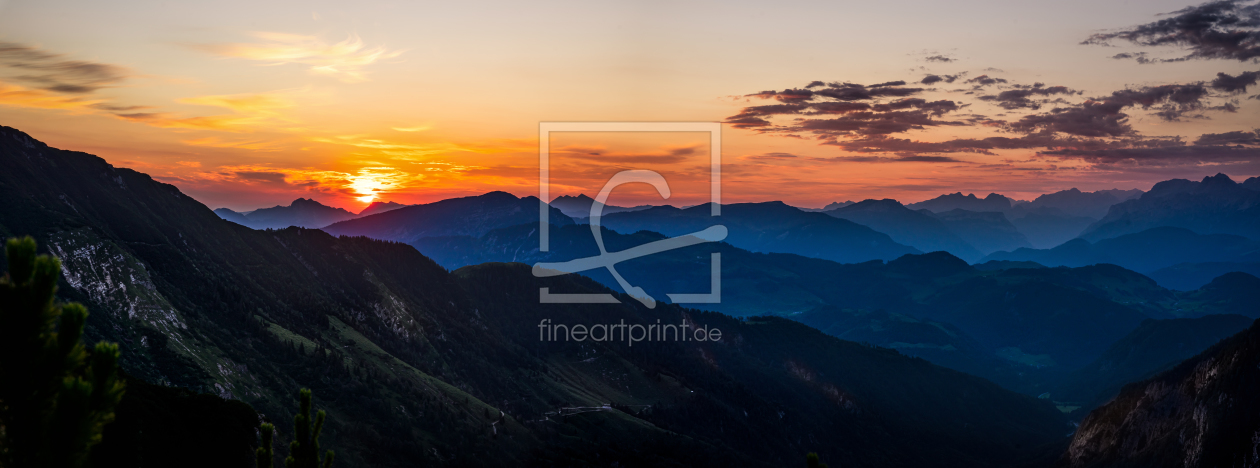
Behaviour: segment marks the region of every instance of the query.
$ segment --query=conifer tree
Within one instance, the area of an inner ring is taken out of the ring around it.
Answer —
[[[264,423],[259,427],[261,438],[260,446],[256,450],[256,464],[257,468],[273,468],[274,455],[273,444],[274,426],[269,423]]]
[[[311,403],[312,395],[310,389],[301,389],[299,393],[300,400],[298,413],[294,418],[294,435],[295,439],[290,445],[290,453],[285,462],[285,468],[330,468],[335,454],[331,449],[327,451],[322,461],[319,458],[319,445],[318,441],[326,416],[323,410],[318,411],[312,424],[311,415]]]
[[[124,386],[118,374],[119,347],[115,344],[101,342],[88,352],[80,341],[87,315],[87,309],[78,303],[58,304],[54,302],[60,270],[60,260],[46,255],[36,255],[36,243],[31,237],[6,241],[9,271],[0,281],[0,466],[17,468],[32,467],[78,467],[84,465],[92,447],[101,441],[104,426],[114,419],[114,411],[122,397]]]

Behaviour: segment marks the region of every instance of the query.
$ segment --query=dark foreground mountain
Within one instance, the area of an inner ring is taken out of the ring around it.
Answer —
[[[484,264],[450,273],[406,245],[295,228],[263,232],[227,222],[176,189],[137,172],[113,167],[93,156],[50,148],[13,129],[0,128],[0,236],[29,233],[64,261],[63,297],[89,306],[88,338],[115,341],[123,348],[123,368],[147,382],[190,388],[244,401],[285,430],[294,388],[310,387],[329,416],[321,440],[347,466],[477,465],[786,466],[811,450],[844,464],[868,466],[1008,466],[1061,443],[1066,423],[1049,403],[1001,389],[990,382],[891,351],[839,340],[795,322],[776,318],[740,319],[663,304],[651,310],[620,294],[620,304],[538,304],[539,290],[600,295],[609,290],[583,277],[534,278],[526,264]],[[555,324],[681,324],[722,330],[721,341],[562,341],[540,340],[542,320]],[[102,465],[157,457],[162,451],[140,440],[140,454],[124,453]],[[120,419],[195,425],[204,421],[119,414]],[[244,454],[247,461],[250,447],[237,444],[202,448]],[[282,457],[293,434],[279,433],[276,454]],[[182,426],[161,430],[196,435]],[[153,395],[149,401],[184,397]]]
[[[736,247],[754,252],[788,253],[848,263],[875,260],[891,260],[909,253],[920,253],[915,248],[896,242],[887,235],[860,224],[819,213],[805,212],[780,202],[765,202],[722,205],[720,217],[711,217],[711,206],[707,204],[682,209],[669,206],[660,206],[645,210],[612,214],[603,218],[602,225],[619,233],[630,234],[640,231],[649,231],[671,236],[690,234],[718,224],[725,226],[729,233],[725,241]]]
[[[1247,467],[1260,465],[1260,397],[1260,338],[1260,322],[1256,322],[1248,329],[1150,379],[1127,385],[1114,400],[1090,413],[1081,423],[1060,465],[1074,467]]]
[[[896,242],[910,246],[924,252],[944,251],[968,261],[976,261],[984,254],[949,229],[944,222],[926,213],[909,209],[892,199],[875,200],[871,199],[824,212],[831,216],[851,221],[889,235]]]
[[[1054,400],[1073,402],[1091,409],[1113,398],[1125,384],[1146,379],[1161,371],[1168,369],[1250,326],[1254,319],[1238,315],[1210,315],[1197,318],[1154,320],[1143,321],[1138,328],[1116,342],[1097,360],[1065,377],[1060,385],[1051,391]]]
[[[1012,252],[997,252],[987,256],[982,260],[1030,261],[1049,266],[1065,266],[1074,267],[1102,263],[1111,263],[1143,273],[1150,272],[1184,263],[1220,262],[1237,263],[1260,262],[1260,241],[1230,234],[1199,234],[1188,229],[1173,227],[1158,227],[1139,232],[1093,242],[1083,239],[1076,239],[1050,249],[1018,249]],[[1167,287],[1174,287],[1173,283],[1163,285]]]
[[[1224,174],[1217,174],[1197,182],[1181,179],[1170,180],[1158,183],[1148,192],[1137,198],[1113,205],[1105,217],[1088,228],[1081,236],[1085,240],[1095,241],[1138,232],[1152,228],[1166,226],[1178,227],[1202,234],[1230,234],[1260,240],[1260,191],[1253,190],[1235,182]]]
[[[240,213],[224,208],[217,208],[214,212],[224,219],[256,229],[280,229],[292,226],[311,228],[317,228],[356,217],[357,215],[343,209],[324,205],[312,199],[297,198],[288,206],[278,206],[260,209],[245,213]]]

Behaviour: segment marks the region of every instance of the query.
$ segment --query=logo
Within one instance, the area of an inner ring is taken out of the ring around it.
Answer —
[[[649,169],[635,169],[618,172],[607,181],[592,204],[590,214],[590,227],[599,251],[598,255],[561,262],[546,262],[535,264],[532,270],[535,277],[550,277],[602,268],[607,270],[624,291],[649,308],[655,308],[656,300],[640,287],[630,284],[615,268],[621,262],[703,243],[721,241],[728,235],[725,226],[715,225],[694,233],[658,240],[616,252],[607,252],[602,236],[601,219],[609,195],[619,186],[631,183],[646,183],[652,186],[663,199],[670,199],[671,191],[667,181],[660,173]],[[541,252],[550,252],[549,193],[550,134],[556,132],[705,132],[709,133],[710,169],[710,216],[719,217],[721,212],[720,169],[720,124],[708,122],[541,122],[539,138],[540,177],[539,190],[540,207],[539,248]],[[720,253],[713,252],[710,261],[710,292],[698,294],[665,293],[673,303],[721,303]],[[552,293],[546,286],[540,289],[540,303],[620,303],[612,294],[576,294]]]

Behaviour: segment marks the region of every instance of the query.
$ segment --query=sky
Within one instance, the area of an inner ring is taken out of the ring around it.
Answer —
[[[890,197],[909,204],[945,193],[1001,193],[1021,200],[1060,190],[1148,189],[1157,181],[1226,173],[1238,181],[1260,174],[1260,85],[1260,8],[1256,1],[1194,2],[1160,0],[785,2],[325,2],[0,0],[0,124],[17,128],[55,147],[88,152],[178,187],[212,208],[252,209],[283,204],[301,196],[356,212],[374,201],[421,203],[500,190],[523,196],[538,194],[539,122],[598,121],[722,122],[722,198],[724,203],[781,200],[797,206],[818,207],[837,201]],[[667,202],[644,184],[617,189],[612,204],[689,204],[709,201],[708,136],[694,133],[566,133],[551,135],[551,196],[598,193],[611,174],[628,169],[657,170],[672,184]]]

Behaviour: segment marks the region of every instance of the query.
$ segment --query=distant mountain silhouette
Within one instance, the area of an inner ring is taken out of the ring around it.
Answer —
[[[1233,262],[1203,262],[1201,263],[1184,263],[1162,268],[1146,274],[1167,288],[1185,291],[1196,290],[1209,283],[1214,279],[1231,272],[1241,272],[1260,277],[1260,262],[1251,263]]]
[[[1205,467],[1248,467],[1260,462],[1257,451],[1260,441],[1260,370],[1260,320],[1248,329],[1148,380],[1126,385],[1117,397],[1089,414],[1081,423],[1061,461],[1061,466],[1076,468],[1097,467],[1140,467],[1163,466]]]
[[[1126,268],[1145,273],[1183,263],[1218,262],[1260,262],[1260,242],[1240,236],[1225,234],[1198,234],[1187,229],[1172,227],[1158,227],[1132,234],[1091,242],[1084,239],[1075,239],[1051,249],[1018,249],[1012,252],[997,252],[986,256],[983,260],[1033,261],[1048,266],[1065,266],[1074,267],[1102,263],[1112,263]]]
[[[910,253],[920,253],[917,249],[894,241],[888,235],[859,224],[820,213],[805,212],[780,202],[723,204],[720,217],[712,217],[710,204],[705,204],[683,209],[667,206],[658,206],[646,210],[616,213],[603,218],[602,225],[617,232],[628,234],[643,230],[674,236],[693,233],[718,224],[724,225],[729,233],[725,241],[737,247],[755,252],[788,253],[846,263],[853,263],[879,259],[891,260]]]
[[[1158,183],[1148,192],[1137,198],[1113,205],[1106,216],[1086,229],[1080,237],[1092,241],[1109,238],[1162,226],[1172,226],[1188,229],[1201,234],[1233,234],[1260,240],[1260,191],[1251,190],[1233,181],[1226,174],[1217,174],[1197,182],[1181,179],[1170,180]]]
[[[529,223],[538,224],[540,203],[536,197],[519,198],[509,193],[496,191],[477,196],[449,199],[427,204],[413,205],[366,217],[341,222],[323,227],[324,231],[334,235],[363,236],[377,239],[408,243],[427,237],[467,235],[476,237],[498,228]],[[551,224],[562,225],[573,224],[573,220],[554,208],[550,208],[549,220]]]
[[[947,211],[932,213],[934,217],[942,221],[949,230],[977,249],[983,254],[987,254],[997,251],[1012,250],[1031,246],[1027,238],[1000,212],[981,212],[957,209]]]
[[[872,311],[882,310],[932,323],[949,323],[973,337],[983,353],[924,352],[917,354],[939,364],[974,373],[1019,390],[1044,389],[1052,379],[1035,373],[1038,367],[1069,370],[1092,361],[1113,341],[1122,337],[1146,317],[1172,317],[1165,309],[1178,301],[1176,296],[1139,274],[1112,265],[1081,268],[980,270],[945,252],[907,255],[886,263],[878,261],[848,264],[784,254],[757,254],[725,244],[704,244],[618,263],[620,275],[660,300],[665,293],[709,291],[710,252],[721,252],[722,299],[718,304],[686,304],[693,307],[739,316],[774,314],[796,319],[796,313],[826,305]],[[557,262],[599,254],[587,225],[560,226],[551,231],[550,252],[538,252],[537,230],[528,224],[493,231],[476,239],[464,236],[426,238],[412,244],[448,269],[486,262]],[[658,240],[663,236],[646,230],[627,235],[605,230],[603,239],[610,252]],[[919,328],[911,327],[885,335],[886,343],[920,343],[945,346],[951,344],[898,335]],[[601,268],[582,273],[612,288],[618,283]],[[1123,303],[1151,303],[1143,309]]]
[[[925,209],[934,212],[942,212],[957,209],[980,212],[1005,212],[1011,209],[1014,204],[1014,200],[999,194],[991,193],[982,199],[977,197],[973,194],[964,195],[960,192],[942,195],[932,199],[907,205],[906,206],[914,210]]]
[[[851,201],[837,202],[833,202],[828,204],[821,208],[804,208],[798,207],[799,210],[810,212],[823,212],[832,210],[848,206],[854,204],[855,202]]]
[[[1017,216],[1022,212],[1037,210],[1043,208],[1050,208],[1058,210],[1068,216],[1075,217],[1087,217],[1099,219],[1106,215],[1112,205],[1141,196],[1144,192],[1138,189],[1126,190],[1115,189],[1090,192],[1084,192],[1072,187],[1072,189],[1042,195],[1028,203],[1016,206],[1013,211]]]
[[[237,212],[227,208],[219,208],[212,211],[221,218],[241,225],[248,225],[249,221],[243,213]]]
[[[401,204],[390,201],[386,202],[374,202],[357,214],[357,217],[362,217],[385,212],[405,207],[410,205]]]
[[[828,211],[822,212],[831,216],[851,221],[889,235],[896,242],[911,246],[923,252],[945,251],[965,260],[974,261],[982,257],[983,253],[950,230],[945,223],[929,214],[909,209],[892,199],[875,200],[871,199]]]
[[[294,227],[264,233],[225,221],[175,187],[84,153],[53,149],[15,130],[0,126],[0,234],[32,233],[43,251],[58,256],[65,272],[57,298],[82,302],[90,309],[84,340],[117,342],[122,350],[121,366],[135,379],[215,393],[131,386],[93,459],[110,453],[130,463],[99,461],[96,466],[129,466],[168,453],[189,458],[181,466],[242,455],[235,466],[248,466],[259,413],[287,419],[296,388],[314,387],[317,407],[328,410],[323,440],[345,466],[612,466],[709,466],[778,467],[803,455],[802,435],[849,444],[815,448],[827,458],[864,466],[999,466],[1036,455],[1036,448],[1060,440],[1067,420],[1045,401],[1007,391],[988,381],[890,351],[834,338],[796,322],[771,316],[746,323],[724,315],[667,305],[648,310],[621,294],[622,304],[539,304],[539,289],[605,295],[611,291],[584,277],[535,278],[525,264],[483,264],[449,272],[406,245]],[[720,342],[662,340],[628,346],[624,341],[540,341],[537,325],[544,318],[560,323],[703,324],[725,332]],[[176,452],[151,445],[177,436],[203,438],[196,446],[216,453]],[[243,421],[246,429],[229,435],[204,432]]]
[[[224,208],[214,210],[221,218],[256,229],[280,229],[291,226],[311,228],[319,228],[336,222],[354,218],[358,216],[341,208],[328,207],[312,199],[298,198],[288,206],[278,206],[256,210],[246,213],[240,213]]]
[[[570,196],[566,195],[555,198],[550,204],[553,207],[558,209],[566,215],[575,218],[589,218],[591,211],[591,207],[596,201],[582,193],[577,196]],[[625,207],[613,205],[604,205],[602,212],[603,215],[614,213],[630,211],[637,211],[652,208],[652,205],[641,205],[633,207]]]
[[[1020,209],[1013,210],[1007,215],[1013,225],[1026,237],[1032,248],[1047,249],[1062,244],[1079,236],[1084,229],[1098,220],[1098,217],[1073,216],[1057,208],[1043,206],[1035,209],[1022,209],[1024,205],[1020,205]]]
[[[1146,379],[1183,361],[1192,357],[1220,341],[1248,328],[1254,320],[1241,315],[1209,315],[1205,317],[1161,320],[1147,319],[1127,335],[1111,345],[1105,353],[1092,363],[1066,376],[1060,386],[1051,391],[1053,400],[1079,403],[1087,409],[1091,409],[1113,398],[1125,384]]]

